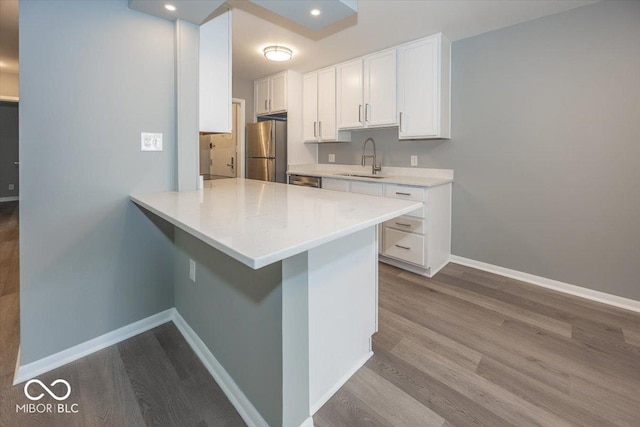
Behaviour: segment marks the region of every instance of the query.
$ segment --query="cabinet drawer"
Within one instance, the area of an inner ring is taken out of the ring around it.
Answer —
[[[395,230],[385,226],[384,233],[384,249],[383,254],[387,256],[422,266],[425,266],[425,236],[407,233],[402,231]]]
[[[349,190],[349,181],[345,180],[328,178],[322,178],[322,188],[330,190],[348,192]]]
[[[382,184],[366,182],[356,181],[352,181],[351,184],[350,190],[352,193],[367,194],[367,195],[382,196],[383,194],[383,186]]]
[[[386,227],[408,232],[420,234],[425,234],[425,220],[421,219],[413,218],[405,216],[401,216],[385,222]]]
[[[407,186],[390,184],[385,184],[385,191],[384,195],[387,197],[397,198],[402,199],[419,201],[424,202],[426,199],[426,192],[424,188]]]

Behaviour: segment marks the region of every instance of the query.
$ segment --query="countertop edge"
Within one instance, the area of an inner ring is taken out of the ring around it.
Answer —
[[[252,258],[229,247],[191,227],[172,216],[164,212],[159,210],[140,199],[138,195],[134,194],[128,196],[133,203],[147,210],[207,244],[242,263],[255,270],[304,252],[329,242],[378,224],[412,211],[420,207],[421,202],[415,202],[412,205],[364,222],[326,235],[280,251],[258,258]]]

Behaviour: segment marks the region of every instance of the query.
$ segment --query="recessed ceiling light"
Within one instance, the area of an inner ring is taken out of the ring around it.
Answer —
[[[321,13],[322,12],[318,9],[312,9],[310,12],[311,15],[315,16],[319,16]]]
[[[170,11],[176,11],[176,7],[173,5],[169,4],[165,4],[164,8]]]
[[[279,46],[273,45],[275,46],[270,46],[266,47],[263,51],[266,58],[273,61],[286,61],[292,59],[292,50],[283,46]]]

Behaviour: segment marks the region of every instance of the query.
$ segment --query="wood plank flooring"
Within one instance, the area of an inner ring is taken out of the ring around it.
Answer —
[[[374,337],[374,355],[314,417],[316,426],[501,426],[640,426],[640,314],[544,289],[529,284],[451,263],[432,280],[380,263],[379,331]]]
[[[640,314],[577,298],[452,263],[432,280],[380,263],[379,331],[374,337],[374,356],[313,416],[316,427],[385,426],[640,426]],[[18,232],[17,203],[0,203],[0,426],[244,426],[242,419],[171,322],[38,377],[47,384],[60,377],[70,381],[72,394],[68,401],[78,403],[78,414],[15,414],[15,405],[26,403],[22,386],[11,386],[19,339]],[[47,396],[42,403],[57,403]]]

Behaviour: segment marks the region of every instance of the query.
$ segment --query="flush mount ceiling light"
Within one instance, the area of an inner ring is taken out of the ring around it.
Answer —
[[[312,9],[310,12],[311,15],[315,16],[319,16],[321,13],[322,12],[318,9]]]
[[[282,46],[278,46],[274,45],[275,46],[270,46],[266,47],[263,51],[266,58],[273,61],[278,61],[278,62],[290,60],[292,57],[292,50],[288,48]]]
[[[165,9],[166,9],[170,11],[176,11],[176,7],[174,5],[168,4],[166,4],[164,5]]]

